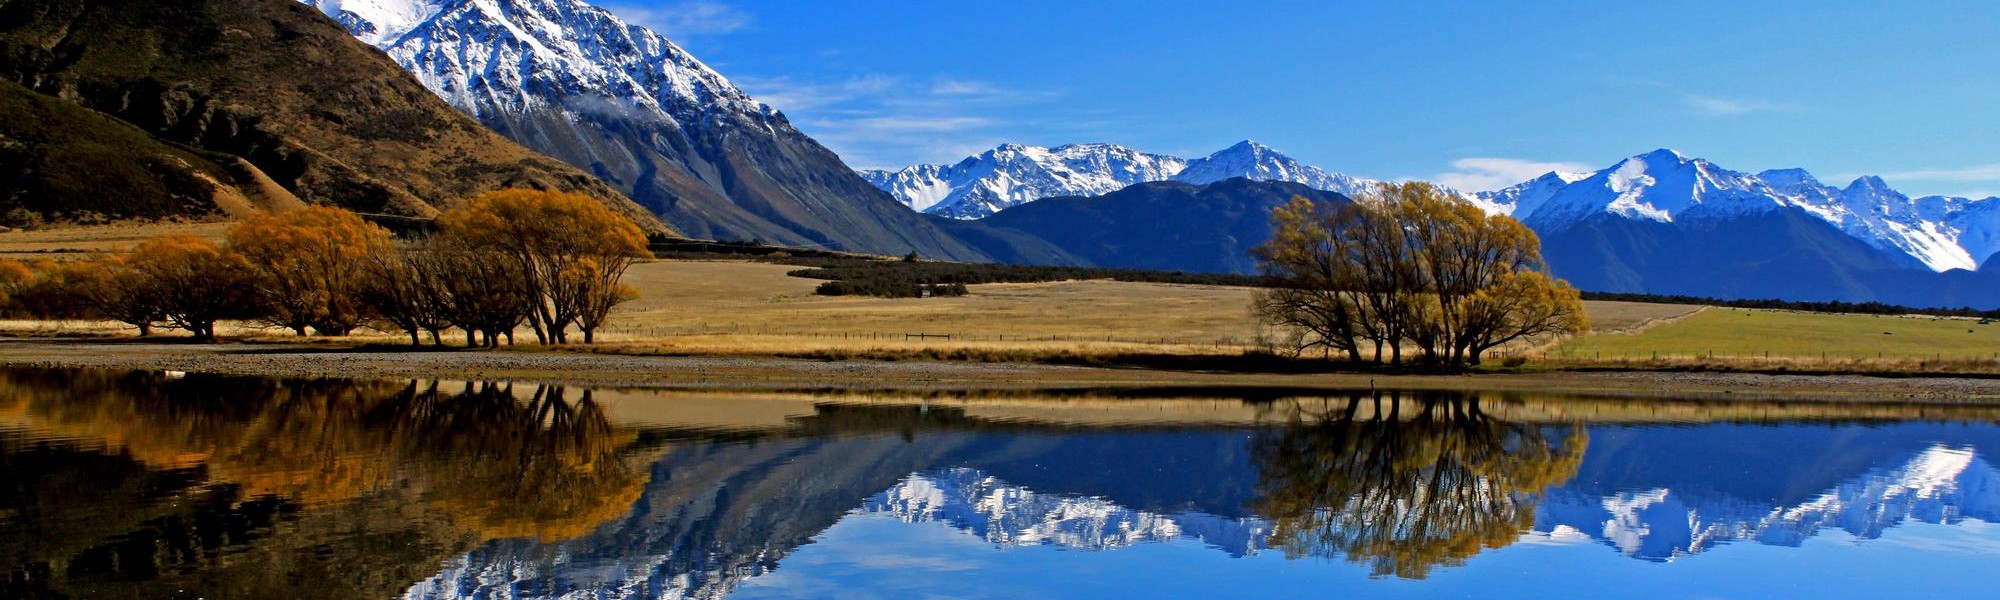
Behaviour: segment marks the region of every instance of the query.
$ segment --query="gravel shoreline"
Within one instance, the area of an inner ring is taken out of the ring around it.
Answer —
[[[423,378],[531,381],[614,387],[796,389],[1004,389],[1149,388],[1448,389],[1505,392],[1538,392],[1688,399],[1720,398],[1819,401],[1877,401],[2000,405],[2000,380],[1939,377],[1890,378],[1854,375],[1775,375],[1736,373],[1614,372],[1562,372],[1464,375],[1294,374],[1250,374],[1080,367],[1020,363],[831,361],[781,358],[604,355],[578,352],[513,350],[397,351],[308,344],[256,343],[201,344],[56,338],[0,338],[0,366],[180,371],[280,377],[380,379]]]

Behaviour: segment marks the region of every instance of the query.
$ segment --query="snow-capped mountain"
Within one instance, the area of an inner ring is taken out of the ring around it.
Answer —
[[[1824,530],[1836,529],[1866,540],[1879,537],[1887,530],[1909,521],[1950,524],[1969,518],[1990,522],[2000,519],[2000,471],[1970,449],[1932,446],[1904,463],[1863,474],[1795,505],[1773,506],[1740,501],[1709,501],[1687,498],[1671,489],[1636,490],[1604,496],[1589,496],[1560,490],[1545,498],[1538,512],[1535,531],[1558,537],[1578,535],[1596,539],[1630,557],[1658,561],[1698,553],[1723,543],[1747,541],[1771,545],[1796,546]]]
[[[1172,180],[1200,185],[1240,177],[1258,181],[1283,181],[1302,184],[1312,188],[1340,193],[1352,197],[1360,194],[1376,182],[1325,171],[1319,168],[1305,165],[1268,147],[1253,141],[1245,140],[1201,159],[1189,161],[1186,168],[1173,176]]]
[[[1176,157],[1147,153],[1111,144],[1072,144],[1052,148],[1007,144],[952,165],[916,165],[895,171],[861,171],[862,177],[918,211],[965,219],[979,218],[1036,199],[1058,196],[1093,196],[1115,191],[1135,183],[1164,180],[1181,172],[1188,162]]]
[[[1536,229],[1551,229],[1599,213],[1607,213],[1630,219],[1668,223],[1680,220],[1725,217],[1734,214],[1774,209],[1786,205],[1786,199],[1767,184],[1751,175],[1720,168],[1703,159],[1686,157],[1672,150],[1660,149],[1622,160],[1618,164],[1562,187],[1531,213],[1517,216]]]
[[[1662,149],[1631,157],[1578,180],[1554,173],[1499,192],[1479,195],[1493,205],[1489,210],[1511,214],[1541,232],[1559,231],[1595,215],[1608,214],[1630,220],[1668,223],[1712,221],[1788,208],[1800,210],[1908,266],[1936,271],[1977,269],[1986,258],[2000,248],[1995,233],[2000,223],[1994,219],[2000,199],[1975,200],[1935,197],[1914,200],[1888,187],[1879,177],[1860,177],[1843,189],[1825,185],[1802,169],[1768,170],[1754,175],[1722,168],[1705,160]]]
[[[1065,196],[1098,196],[1142,182],[1175,181],[1200,185],[1240,177],[1261,181],[1286,181],[1353,197],[1375,182],[1330,172],[1303,164],[1264,145],[1247,140],[1202,158],[1192,160],[1148,153],[1112,144],[1076,144],[1050,148],[1007,144],[952,165],[916,165],[893,171],[879,170],[861,171],[862,177],[915,210],[962,219],[975,219],[1042,198]]]
[[[1491,214],[1503,214],[1524,218],[1538,209],[1558,192],[1571,183],[1590,177],[1591,173],[1573,173],[1552,171],[1534,179],[1498,190],[1477,192],[1460,196]]]
[[[626,24],[610,12],[576,0],[304,0],[339,20],[361,39],[382,48],[448,102],[484,119],[504,117],[540,109],[608,111],[669,122],[680,128],[699,126],[704,114],[742,119],[769,130],[778,113],[748,96],[684,50],[646,28]],[[594,99],[600,106],[579,105],[582,98]]]
[[[1837,226],[1850,235],[1879,248],[1912,256],[1933,270],[1942,271],[1954,268],[1975,270],[1991,251],[1975,256],[1957,240],[1963,231],[1951,222],[1969,201],[1939,198],[1922,204],[1891,188],[1877,176],[1858,177],[1845,188],[1828,187],[1802,169],[1764,171],[1758,175],[1807,210]]]
[[[1236,557],[1253,554],[1267,547],[1271,524],[1265,519],[1235,519],[1193,512],[1166,515],[1132,509],[1101,498],[1041,493],[1001,481],[976,469],[959,467],[911,475],[887,490],[866,500],[859,512],[889,515],[905,523],[943,522],[999,546],[1028,546],[1050,544],[1072,549],[1107,550],[1148,542],[1196,539]]]
[[[780,112],[752,98],[679,46],[646,28],[626,23],[610,12],[579,0],[301,0],[342,23],[353,35],[376,46],[448,103],[516,141],[586,170],[617,187],[688,235],[883,252],[917,251],[934,257],[984,259],[984,254],[906,210],[855,175],[834,154],[794,128]]]

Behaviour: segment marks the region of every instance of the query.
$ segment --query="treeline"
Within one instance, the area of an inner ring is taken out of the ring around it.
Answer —
[[[0,302],[13,314],[41,319],[105,319],[133,325],[143,337],[157,328],[185,330],[200,340],[214,339],[217,321],[245,320],[298,333],[343,336],[362,326],[408,334],[413,345],[422,345],[422,333],[441,346],[445,331],[461,331],[468,345],[496,346],[524,323],[532,328],[539,344],[567,344],[571,327],[579,329],[588,344],[616,306],[636,296],[619,282],[628,266],[647,254],[645,237],[637,225],[584,196],[552,192],[509,190],[489,193],[439,215],[434,234],[399,241],[385,229],[347,211],[324,207],[253,217],[230,228],[222,244],[183,234],[143,241],[129,253],[71,261],[0,262]]]
[[[1419,352],[1413,359],[1430,364],[1479,364],[1483,353],[1502,344],[1530,337],[1571,334],[1588,328],[1579,293],[1566,283],[1548,276],[1535,233],[1511,217],[1490,216],[1422,181],[1381,185],[1352,204],[1338,206],[1297,198],[1272,212],[1273,236],[1253,251],[1273,286],[1257,294],[1254,308],[1267,322],[1288,333],[1287,344],[1299,354],[1316,349],[1329,356],[1338,354],[1351,361],[1404,362],[1406,345]]]
[[[1106,280],[1138,282],[1233,286],[1258,286],[1262,281],[1256,276],[1081,267],[1039,266],[928,261],[909,256],[900,261],[854,257],[794,257],[777,260],[783,264],[813,267],[790,272],[795,277],[828,280],[817,289],[821,295],[863,295],[889,297],[951,296],[964,294],[966,285],[998,283],[1034,283],[1073,280]]]
[[[1583,300],[1608,301],[1687,305],[1703,305],[1733,308],[1787,310],[1810,312],[1880,315],[1917,315],[1990,319],[2000,319],[2000,310],[1982,310],[1969,307],[1949,308],[1919,308],[1875,302],[1815,301],[1791,301],[1776,299],[1739,299],[1733,300],[1683,295],[1667,295],[1631,293],[1583,292]]]

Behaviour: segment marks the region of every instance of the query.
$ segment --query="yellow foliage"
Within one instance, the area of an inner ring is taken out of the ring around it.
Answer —
[[[259,306],[268,322],[303,334],[309,326],[325,334],[342,335],[359,325],[364,311],[362,293],[367,283],[368,267],[393,250],[388,231],[347,211],[330,207],[316,206],[280,215],[259,214],[232,227],[226,234],[228,249],[241,255],[256,275],[254,285]]]

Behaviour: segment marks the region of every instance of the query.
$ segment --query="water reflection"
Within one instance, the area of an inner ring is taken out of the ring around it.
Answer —
[[[619,448],[632,437],[613,428],[586,392],[572,400],[561,388],[466,385],[443,392],[436,383],[273,382],[263,379],[76,371],[6,372],[0,379],[1,466],[11,484],[0,504],[0,555],[10,570],[0,588],[9,597],[84,595],[96,597],[168,597],[185,590],[239,597],[380,597],[394,594],[480,540],[525,535],[547,539],[574,536],[625,512],[644,484],[643,476],[620,460]]]
[[[1315,410],[1302,403],[1288,424],[1261,434],[1254,453],[1260,475],[1255,510],[1276,520],[1272,543],[1291,556],[1341,557],[1369,564],[1372,574],[1422,578],[1435,566],[1459,564],[1484,549],[1507,546],[1534,523],[1534,511],[1541,495],[1575,475],[1588,438],[1581,427],[1543,427],[1500,421],[1484,413],[1476,396],[1448,391],[1411,394],[1354,394],[1342,402],[1327,401]]]
[[[1492,584],[1486,557],[1550,547],[1592,547],[1600,555],[1663,561],[1710,551],[1731,542],[1798,547],[1829,531],[1867,541],[1914,522],[1964,526],[2000,519],[2000,480],[1979,451],[2000,442],[1991,409],[1770,403],[1687,403],[1445,393],[1159,398],[1118,395],[662,393],[457,382],[344,382],[72,371],[0,371],[0,597],[705,597],[823,593],[784,575],[822,575],[842,559],[846,585],[892,586],[923,573],[907,563],[891,577],[860,562],[885,557],[894,540],[852,541],[844,531],[926,531],[939,526],[1003,559],[1051,573],[1042,594],[1064,590],[1063,568],[1105,576],[1093,557],[1156,557],[1135,547],[1194,547],[1244,566],[1275,559],[1298,576],[1351,565],[1357,580],[1425,582],[1452,571]],[[910,555],[945,554],[945,542],[923,537]],[[1082,552],[1037,560],[1038,547]]]

